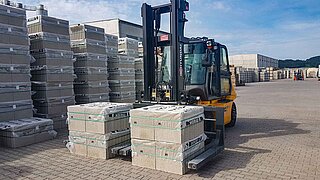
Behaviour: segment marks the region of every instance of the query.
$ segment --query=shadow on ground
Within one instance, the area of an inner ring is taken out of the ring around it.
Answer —
[[[226,129],[226,140],[225,138],[226,146],[225,151],[215,159],[206,165],[206,167],[200,170],[197,174],[201,177],[207,178],[211,178],[215,176],[218,172],[223,171],[235,169],[245,168],[250,161],[255,155],[260,154],[267,153],[271,153],[271,150],[269,149],[247,147],[243,146],[243,144],[253,139],[266,138],[275,137],[298,134],[305,134],[310,133],[310,131],[304,130],[298,128],[299,123],[295,123],[279,119],[268,119],[246,118],[239,118],[237,123],[235,127]]]

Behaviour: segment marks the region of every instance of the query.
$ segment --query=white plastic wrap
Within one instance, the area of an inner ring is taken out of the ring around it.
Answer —
[[[72,66],[66,66],[62,67],[58,66],[52,66],[48,67],[47,65],[42,65],[44,66],[33,66],[31,67],[31,71],[36,72],[38,72],[44,74],[44,73],[49,74],[72,74],[74,73],[73,68]]]
[[[108,71],[106,67],[78,67],[74,69],[76,75],[77,74],[105,74],[107,77]]]
[[[108,59],[108,57],[107,56],[102,54],[88,53],[77,53],[73,55],[75,56],[74,57],[78,60],[101,60],[105,61],[103,60],[107,61]]]
[[[5,24],[1,24],[0,22],[0,34],[7,34],[19,36],[28,38],[27,32],[27,28],[25,27],[18,27],[10,25]]]
[[[64,27],[69,28],[69,22],[65,20],[55,18],[46,16],[37,16],[30,18],[27,20],[27,24],[28,26],[36,23],[46,24],[60,26]]]
[[[10,83],[12,82],[6,83],[2,82],[0,85],[0,94],[2,93],[19,92],[31,91],[31,83],[29,82],[14,82]]]
[[[29,46],[11,45],[13,44],[7,45],[9,44],[0,44],[0,54],[9,54],[20,55],[24,55],[28,56],[29,54]]]
[[[42,49],[40,50],[31,50],[30,52],[34,57],[38,58],[42,58],[59,59],[63,58],[68,59],[72,59],[73,57],[73,52],[71,51],[62,50],[48,49]]]
[[[79,40],[72,40],[71,43],[71,47],[76,46],[84,45],[82,46],[84,46],[88,44],[89,45],[104,47],[106,46],[105,42],[104,41],[100,41],[91,39],[83,39]]]
[[[155,106],[150,106],[142,108],[131,110],[132,116],[132,118],[147,118],[153,120],[160,120],[177,122],[181,122],[198,118],[199,117],[203,117],[204,120],[204,111],[203,107],[198,106],[194,106],[174,105],[153,105]],[[151,113],[146,113],[148,112],[153,112]]]
[[[50,33],[42,32],[37,33],[29,34],[29,38],[32,40],[38,39],[42,40],[55,42],[68,43],[70,44],[70,38],[69,36],[61,35]]]
[[[26,136],[37,133],[54,130],[53,129],[53,122],[51,119],[35,118],[31,118],[27,119],[23,119],[14,121],[3,122],[0,122],[0,136],[5,137],[21,137]]]
[[[14,17],[20,17],[18,18],[26,19],[26,11],[22,9],[20,9],[13,7],[2,5],[0,7],[0,14],[4,15],[8,15]],[[13,6],[12,2],[11,3]]]
[[[165,142],[140,140],[134,139],[132,142],[132,157],[138,156],[138,155],[142,153],[147,153],[145,152],[139,152],[135,150],[137,150],[139,146],[145,147],[149,149],[155,148],[155,150],[154,154],[146,154],[154,158],[156,157],[159,158],[168,159],[174,161],[178,161],[182,162],[196,152],[204,148],[204,143],[207,137],[205,134],[201,134],[201,135],[183,144]]]

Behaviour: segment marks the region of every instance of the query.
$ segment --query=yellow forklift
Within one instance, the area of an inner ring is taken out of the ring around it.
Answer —
[[[215,157],[224,150],[225,126],[234,126],[237,118],[237,110],[234,101],[236,98],[236,93],[231,80],[231,75],[229,67],[228,52],[227,47],[211,39],[205,37],[195,38],[188,38],[184,36],[184,28],[187,21],[185,12],[189,10],[189,3],[185,0],[171,0],[170,3],[153,7],[145,3],[142,6],[143,29],[144,65],[144,90],[135,106],[136,108],[147,106],[154,104],[171,104],[197,106],[203,106],[205,111],[205,127],[204,131],[208,138],[206,142],[205,152],[188,162],[188,169],[198,169],[206,163]],[[161,20],[161,14],[170,13],[170,33],[159,35]],[[111,149],[114,154],[126,155],[130,154],[130,145]]]

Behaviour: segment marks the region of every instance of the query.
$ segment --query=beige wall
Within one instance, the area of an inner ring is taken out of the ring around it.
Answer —
[[[119,20],[117,19],[113,19],[115,20],[100,21],[94,22],[90,22],[84,24],[95,26],[98,27],[105,29],[105,33],[108,34],[114,35],[119,37]]]
[[[240,66],[245,68],[249,68],[266,67],[278,67],[278,60],[276,59],[265,56],[258,54],[240,54],[242,55],[237,55],[229,56],[230,65]]]

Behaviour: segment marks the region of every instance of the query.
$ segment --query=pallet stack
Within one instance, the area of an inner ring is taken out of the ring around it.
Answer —
[[[129,38],[125,37],[127,38],[119,38],[118,43],[118,50],[119,54],[123,54],[128,56],[131,57],[135,58],[139,57],[139,50],[138,46],[139,42],[137,40]]]
[[[253,82],[259,82],[260,80],[260,68],[253,68],[252,70],[253,76],[253,80],[252,78]]]
[[[28,19],[28,29],[30,41],[30,52],[36,61],[31,63],[32,85],[32,91],[36,92],[32,96],[34,107],[36,110],[35,115],[36,117],[49,118],[54,121],[54,129],[58,130],[67,128],[66,120],[67,118],[67,106],[74,104],[73,82],[74,78],[73,65],[73,54],[70,47],[69,26],[69,22],[65,20],[55,18],[46,16],[36,16]]]
[[[30,67],[31,57],[29,51],[29,41],[26,20],[26,11],[22,9],[0,4],[0,146],[15,148],[32,144],[51,139],[55,137],[56,133],[53,129],[53,121],[50,119],[33,118],[33,111],[31,95]]]
[[[105,41],[106,49],[106,53],[108,57],[108,60],[115,60],[117,58],[118,52],[118,37],[113,35],[105,34]]]
[[[135,72],[134,61],[138,54],[138,41],[128,38],[119,38],[118,43],[118,53],[117,59],[110,59],[108,67],[110,86],[111,91],[110,94],[110,102],[120,102],[133,103],[135,100]]]
[[[119,54],[118,59],[113,61],[109,61],[108,67],[109,73],[109,79],[111,92],[110,93],[110,101],[113,102],[120,102],[133,103],[135,100],[135,85],[134,64],[134,58],[124,55]]]
[[[269,76],[269,80],[274,80],[275,79],[273,71],[276,70],[272,67],[267,67],[266,70]]]
[[[236,67],[234,65],[230,65],[229,69],[230,67],[231,76],[232,86],[235,87],[236,87],[236,83],[237,85],[236,80]]]
[[[270,78],[269,72],[265,69],[261,69],[260,74],[259,72],[260,76],[260,82],[269,82],[270,81],[269,77]]]
[[[284,78],[287,79],[291,79],[291,70],[289,69],[284,69]]]
[[[204,142],[206,138],[204,131],[204,111],[202,107],[167,105],[156,105],[138,109],[130,110],[131,137],[132,159],[132,164],[137,166],[149,168],[163,171],[182,175],[187,172],[187,162],[203,152],[204,150]]]
[[[144,72],[143,53],[143,44],[142,42],[138,42],[138,50],[139,58],[136,58],[135,61],[135,76],[136,94],[136,99],[139,100],[141,99],[143,91],[144,91]]]
[[[0,121],[7,121],[18,120],[24,118],[29,118],[33,116],[31,94],[30,71],[30,65],[31,57],[29,53],[29,43],[26,25],[26,11],[22,9],[17,8],[0,4]]]
[[[254,75],[254,71],[253,69],[238,67],[236,70],[238,71],[236,72],[238,75],[240,84],[243,83],[252,83],[253,81]]]
[[[141,99],[142,92],[144,91],[144,73],[143,62],[143,58],[136,58],[135,61],[135,78],[136,94],[136,99]]]
[[[98,102],[96,103],[84,104],[80,105],[70,106],[68,108],[69,136],[69,142],[67,145],[71,153],[84,156],[102,159],[108,159],[114,156],[111,153],[111,148],[115,146],[119,146],[130,143],[129,116],[129,111],[133,108],[132,104],[125,104],[105,102]]]
[[[143,52],[144,54],[143,47],[143,43],[142,42],[138,42],[138,48],[139,58],[141,58],[144,56]]]
[[[52,139],[57,135],[56,131],[52,130],[54,129],[53,121],[51,119],[47,119],[39,118],[31,117],[33,118],[26,118],[18,120],[5,122],[0,122],[0,146],[2,146],[12,148],[16,148],[33,144],[45,141]]]
[[[108,58],[106,54],[106,45],[105,38],[104,29],[99,28],[81,24],[70,26],[71,46],[73,52],[76,60],[74,63],[74,70],[77,77],[74,82],[74,90],[77,104],[82,104],[94,102],[98,102],[109,101],[109,86],[108,81],[107,62]]]

